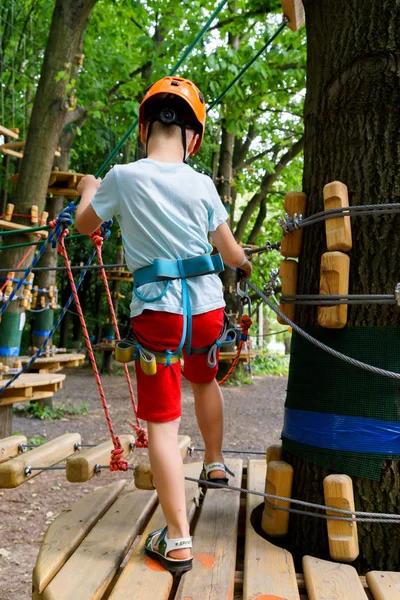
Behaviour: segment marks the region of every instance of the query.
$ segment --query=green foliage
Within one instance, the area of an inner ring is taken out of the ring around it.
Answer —
[[[88,414],[88,404],[83,401],[81,408],[73,404],[61,404],[57,407],[53,409],[47,406],[41,406],[40,403],[30,403],[21,409],[13,407],[13,414],[30,418],[37,418],[43,420],[59,420],[67,415],[84,414]]]
[[[271,354],[265,353],[254,358],[252,362],[253,375],[274,375],[283,377],[287,377],[289,372],[289,357],[276,354]]]

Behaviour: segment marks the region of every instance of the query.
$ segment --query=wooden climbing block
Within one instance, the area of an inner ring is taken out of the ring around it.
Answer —
[[[72,433],[63,435],[38,447],[17,456],[0,465],[0,488],[13,488],[17,487],[29,479],[38,475],[41,471],[36,469],[29,475],[24,474],[27,467],[45,467],[52,466],[71,455],[75,452],[74,448],[75,444],[81,442],[81,436],[77,433]]]
[[[329,251],[335,251],[348,252],[352,247],[352,241],[351,220],[350,216],[344,216],[325,220],[327,246]],[[323,190],[324,204],[325,211],[336,208],[344,208],[349,206],[348,194],[348,190],[347,186],[339,181],[335,181],[325,185]]]
[[[330,294],[335,295],[347,295],[349,288],[349,281],[350,259],[347,255],[341,252],[336,251],[324,253],[321,258],[320,285],[320,295]],[[347,303],[338,305],[322,306],[318,307],[318,322],[320,326],[327,328],[332,328],[336,329],[345,327],[347,321],[348,307]]]
[[[136,537],[147,519],[157,500],[156,492],[150,491],[138,491],[132,481],[119,495],[113,504],[85,538],[63,567],[55,576],[36,600],[70,600],[77,597],[77,590],[79,590],[79,598],[87,600],[101,599]]]
[[[54,577],[93,527],[103,516],[124,488],[127,482],[123,480],[114,482],[104,487],[96,489],[88,496],[84,496],[69,507],[62,510],[48,528],[43,539],[33,572],[32,584],[33,598],[40,594]]]
[[[155,600],[164,600],[168,599],[173,583],[173,576],[154,560],[144,554],[144,545],[148,534],[165,526],[165,519],[160,505],[158,506],[142,535],[140,540],[133,553],[112,590],[108,600],[119,600],[132,597],[132,591],[137,590],[141,598]],[[189,524],[194,515],[199,496],[199,488],[196,482],[185,481],[186,504]],[[202,463],[191,463],[184,466],[185,476],[197,478],[202,468]]]
[[[17,456],[22,453],[19,450],[20,444],[27,444],[27,437],[20,435],[13,435],[5,438],[0,439],[0,464],[5,462]]]
[[[129,271],[123,270],[116,268],[118,269],[111,269],[106,271],[107,279],[111,281],[130,282],[134,281],[133,280],[133,275]],[[100,279],[101,278],[101,274],[99,274]]]
[[[272,445],[267,448],[266,456],[266,460],[267,464],[273,461],[281,461],[282,449],[281,443],[276,445]]]
[[[73,483],[78,482],[83,482],[87,481],[96,475],[95,468],[96,465],[109,465],[111,458],[111,453],[114,448],[112,441],[110,440],[94,447],[82,450],[78,453],[68,458],[66,464],[66,477],[68,481]],[[131,445],[135,443],[135,439],[133,435],[121,435],[119,437],[123,451],[122,457],[128,457],[132,453]]]
[[[280,268],[280,276],[282,287],[282,295],[295,295],[297,290],[298,268],[298,263],[295,261],[286,259],[282,261]],[[290,320],[294,321],[296,305],[287,303],[281,303],[278,307],[280,311],[284,313]],[[278,314],[277,319],[280,324],[287,324]]]
[[[59,389],[60,389],[65,378],[65,374],[22,374],[15,381],[11,383],[9,387],[0,394],[0,406],[3,406],[19,402],[32,401],[50,397]]]
[[[193,569],[185,574],[181,580],[174,600],[184,600],[188,598],[192,600],[216,600],[233,598],[234,577],[236,557],[237,535],[240,500],[240,493],[227,490],[217,489],[213,490],[209,488],[206,493],[193,536],[194,554]],[[240,486],[242,474],[242,461],[237,459],[231,459],[227,461],[227,465],[236,475],[230,479],[231,486]]]
[[[388,572],[372,571],[367,573],[366,580],[370,590],[372,592],[374,600],[400,600],[400,572]]]
[[[281,598],[287,600],[299,600],[300,598],[292,555],[286,550],[270,543],[255,532],[251,522],[251,515],[253,511],[260,502],[260,497],[248,493],[246,501],[246,520],[243,599],[270,598]],[[267,465],[264,460],[249,460],[247,474],[247,487],[258,492],[264,492]]]
[[[0,135],[2,135],[6,137],[9,137],[13,139],[18,139],[19,137],[18,132],[20,131],[17,129],[9,129],[1,125],[0,126]]]
[[[281,242],[280,253],[285,257],[299,257],[301,253],[303,237],[303,229],[295,229],[294,231],[285,234]],[[305,216],[307,200],[306,194],[302,192],[291,192],[285,195],[284,206],[285,212],[293,219],[294,214]]]
[[[335,598],[335,600],[367,600],[367,596],[363,588],[356,570],[351,566],[318,559],[310,556],[303,556],[303,567],[306,586],[309,600],[320,600],[324,598]]]
[[[262,518],[262,529],[268,535],[274,537],[284,536],[288,533],[289,521],[289,512],[281,510],[277,510],[271,506],[286,508],[290,508],[290,501],[277,500],[272,498],[266,500]],[[265,493],[286,497],[290,498],[291,494],[293,478],[293,467],[284,461],[273,461],[268,464],[266,480]]]
[[[333,520],[327,519],[327,525],[330,555],[332,559],[341,562],[353,562],[359,554],[359,548],[356,522]],[[341,474],[332,474],[324,478],[324,491],[325,505],[333,507],[353,511],[355,510],[353,487],[351,478],[347,475]],[[341,516],[339,513],[326,510],[326,514],[330,516]]]
[[[149,463],[141,463],[135,468],[134,475],[135,484],[138,489],[146,490],[150,490],[155,489],[152,476],[151,467]],[[178,442],[182,458],[183,460],[187,455],[188,449],[190,445],[190,438],[187,436],[178,436]]]
[[[11,222],[13,221],[0,220],[0,229],[5,230],[11,230],[18,231],[22,233],[29,227],[17,223]],[[42,238],[48,238],[48,232],[44,230],[40,231],[32,232],[27,231],[27,235],[34,236],[39,236]]]
[[[292,31],[298,30],[304,24],[305,20],[305,14],[303,5],[302,0],[281,0],[282,6],[283,14],[289,19],[288,26]]]

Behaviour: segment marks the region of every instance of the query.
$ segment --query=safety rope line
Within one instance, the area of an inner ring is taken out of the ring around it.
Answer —
[[[69,267],[70,263],[64,241],[66,235],[68,235],[68,228],[65,226],[59,238],[58,245],[58,251],[63,258],[67,269],[67,273],[81,325],[82,331],[88,351],[89,358],[94,374],[99,394],[102,404],[107,424],[114,447],[113,451],[111,452],[110,471],[120,470],[126,472],[128,463],[122,456],[124,451],[119,438],[115,434],[113,428],[109,411],[96,361],[90,340],[79,297],[77,291],[72,271]]]
[[[19,268],[35,249],[35,245],[32,245],[29,249],[17,264],[17,268]],[[13,282],[17,280],[12,279],[14,278],[6,277],[5,280],[4,284],[0,287],[0,300],[2,295],[1,292],[3,291],[11,279]],[[15,273],[15,270],[11,270],[7,271],[10,273],[11,272]],[[26,282],[29,283],[30,285],[30,282]]]
[[[292,295],[281,295],[280,300],[281,304],[310,305],[328,305],[326,306],[344,304],[350,305],[355,304],[399,304],[396,294],[349,294],[337,295],[323,294],[319,295],[315,294],[306,295],[308,294],[299,295],[296,294]]]
[[[95,248],[99,265],[103,267],[100,271],[104,285],[108,304],[115,333],[116,338],[119,342],[121,338],[118,325],[114,307],[109,287],[107,276],[104,267],[102,253],[102,245],[105,239],[109,236],[110,232],[109,227],[107,227],[106,235],[99,229],[90,235],[91,238],[95,246]],[[136,421],[136,423],[130,423],[136,434],[136,447],[142,447],[147,448],[148,444],[147,433],[146,429],[141,426],[137,413],[137,408],[134,396],[131,379],[129,373],[128,365],[124,362],[123,368]]]
[[[232,363],[230,368],[227,373],[222,379],[218,381],[218,385],[221,386],[232,376],[240,359],[241,352],[244,344],[248,338],[248,332],[252,324],[251,318],[247,315],[242,315],[240,322],[240,326],[242,331],[237,350],[235,357]]]

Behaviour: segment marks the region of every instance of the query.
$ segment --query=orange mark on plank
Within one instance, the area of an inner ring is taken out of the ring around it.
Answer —
[[[144,563],[146,567],[147,567],[153,571],[161,572],[165,571],[164,567],[157,561],[153,559],[150,557],[146,556],[144,559]]]
[[[214,554],[208,553],[202,553],[200,554],[195,554],[194,557],[197,560],[201,562],[201,566],[204,568],[208,569],[212,569],[215,565],[217,560]]]
[[[256,593],[248,598],[248,600],[288,600],[281,597],[278,597],[274,595],[268,595]]]

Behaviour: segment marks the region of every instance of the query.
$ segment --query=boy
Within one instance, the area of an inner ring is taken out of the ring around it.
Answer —
[[[82,197],[76,213],[76,226],[81,233],[90,234],[104,221],[116,215],[121,229],[127,263],[134,276],[134,293],[131,305],[132,330],[139,343],[159,357],[155,375],[146,375],[136,361],[136,372],[138,391],[138,417],[147,421],[150,459],[154,481],[168,526],[150,535],[146,541],[145,552],[172,572],[183,572],[192,568],[191,541],[186,513],[183,464],[177,442],[181,411],[180,402],[181,373],[179,355],[182,348],[185,361],[183,374],[189,381],[194,392],[196,417],[205,443],[205,454],[202,478],[228,483],[222,455],[223,423],[223,398],[215,378],[219,361],[212,367],[207,359],[208,350],[219,337],[223,326],[224,302],[221,283],[214,262],[204,270],[197,271],[198,259],[211,261],[208,237],[209,233],[224,262],[243,271],[250,277],[251,266],[242,249],[236,242],[227,223],[227,214],[212,182],[207,176],[198,173],[186,164],[187,157],[198,151],[203,138],[206,115],[204,100],[198,88],[190,81],[175,77],[166,77],[149,88],[141,104],[139,114],[139,130],[142,141],[146,146],[146,158],[134,163],[113,167],[101,183],[92,176],[84,177],[77,188]],[[154,275],[155,258],[178,269],[178,275],[167,281]],[[190,263],[194,270],[186,277],[185,266]]]

